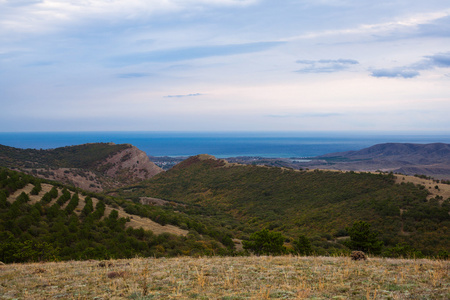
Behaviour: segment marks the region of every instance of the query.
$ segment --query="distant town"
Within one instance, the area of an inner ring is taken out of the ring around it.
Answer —
[[[278,167],[283,167],[297,169],[301,169],[308,165],[313,159],[307,158],[274,158],[254,157],[243,156],[239,157],[235,157],[223,158],[231,163],[237,163],[249,165],[262,165]],[[150,156],[150,160],[158,166],[164,170],[168,170],[180,162],[186,159],[188,157],[172,157],[166,156],[162,157]],[[317,163],[320,161],[316,160],[314,161]]]

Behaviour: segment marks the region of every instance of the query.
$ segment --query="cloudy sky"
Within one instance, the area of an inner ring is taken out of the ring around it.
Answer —
[[[446,0],[122,0],[0,0],[0,131],[132,131],[363,131],[448,132],[450,127],[450,2]]]

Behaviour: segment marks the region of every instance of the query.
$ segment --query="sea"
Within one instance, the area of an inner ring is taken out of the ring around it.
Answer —
[[[150,156],[186,157],[201,154],[209,154],[221,158],[245,156],[271,158],[307,158],[330,153],[361,149],[382,143],[450,143],[450,134],[410,134],[371,133],[327,132],[194,132],[0,132],[0,144],[18,148],[49,149],[86,143],[111,142],[118,144],[126,143],[131,144],[146,152]]]

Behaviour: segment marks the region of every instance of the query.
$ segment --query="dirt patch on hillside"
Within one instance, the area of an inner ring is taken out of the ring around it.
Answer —
[[[168,201],[156,198],[148,197],[140,197],[139,199],[141,204],[148,205],[164,206],[165,205],[171,203]]]
[[[186,236],[188,233],[188,231],[172,225],[162,225],[155,222],[147,218],[143,218],[135,215],[131,215],[125,212],[122,207],[115,208],[108,206],[105,209],[105,216],[109,215],[113,209],[117,210],[119,214],[119,218],[123,217],[124,218],[130,218],[130,222],[125,225],[132,227],[136,229],[141,227],[146,230],[151,230],[154,234],[158,235],[164,233],[168,233],[177,235],[182,236]]]
[[[104,187],[103,185],[108,181],[104,178],[100,178],[93,172],[88,170],[73,168],[56,168],[54,169],[23,169],[22,171],[26,172],[33,175],[37,177],[60,182],[78,187],[84,190],[95,192],[101,192]]]

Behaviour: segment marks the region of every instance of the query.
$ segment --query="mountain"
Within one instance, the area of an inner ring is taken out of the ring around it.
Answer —
[[[432,164],[438,162],[450,162],[450,144],[437,143],[427,144],[392,143],[386,143],[382,144],[378,144],[358,151],[351,151],[327,154],[319,157],[325,158],[328,157],[342,157],[354,160],[379,160],[402,161],[417,164]]]
[[[374,171],[378,170],[411,175],[417,174],[430,176],[437,179],[450,179],[450,144],[439,143],[425,144],[395,143],[384,143],[356,151],[351,151],[336,153],[332,153],[316,157],[312,161],[305,165],[311,168],[363,171]]]
[[[252,157],[237,157],[227,158],[228,162],[256,165],[262,165],[278,167],[284,167],[296,169],[320,169],[366,171],[383,171],[392,172],[410,175],[424,175],[438,179],[450,180],[450,144],[437,143],[427,144],[391,143],[379,144],[361,150],[332,153],[310,158],[274,158]]]
[[[163,171],[163,170],[154,164],[144,152],[129,144],[122,144],[118,145],[111,143],[93,143],[46,150],[26,149],[21,149],[0,145],[0,166],[11,168],[15,168],[42,178],[54,180],[73,185],[91,191],[99,191],[134,183],[147,179]]]

